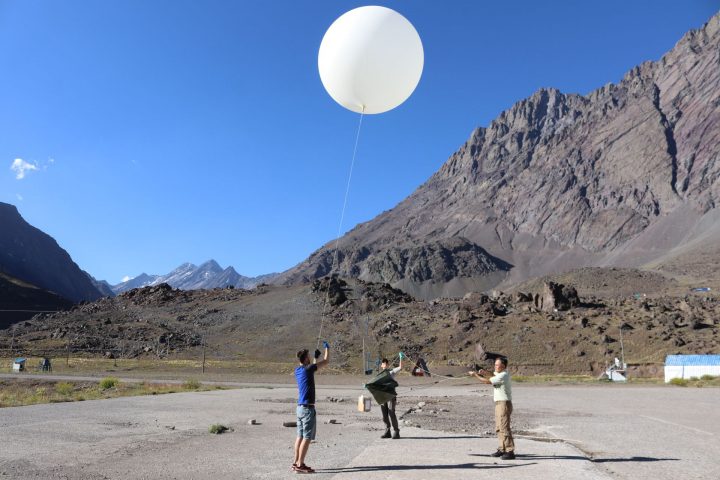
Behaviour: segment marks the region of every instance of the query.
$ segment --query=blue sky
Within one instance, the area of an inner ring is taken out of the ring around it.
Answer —
[[[41,1],[0,0],[0,201],[16,205],[26,220],[55,238],[84,270],[113,284],[142,272],[163,274],[185,261],[199,263],[212,258],[249,276],[288,269],[336,235],[359,115],[339,107],[324,91],[317,69],[317,50],[327,28],[341,14],[366,2],[331,0],[184,1],[176,0]],[[342,231],[395,206],[437,170],[477,126],[485,126],[504,109],[543,86],[584,94],[607,83],[618,81],[628,69],[645,60],[656,60],[689,29],[700,27],[720,6],[717,1],[619,0],[586,1],[404,1],[377,2],[403,13],[419,31],[425,51],[425,69],[417,89],[406,103],[388,113],[365,117]],[[21,178],[16,165],[30,165]]]

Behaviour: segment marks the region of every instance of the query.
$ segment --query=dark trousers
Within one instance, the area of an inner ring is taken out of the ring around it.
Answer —
[[[392,426],[395,431],[399,431],[398,423],[395,411],[396,407],[397,399],[393,397],[393,399],[384,404],[381,405],[381,409],[383,417],[383,421],[386,426],[386,430],[389,431],[391,426],[392,421]]]

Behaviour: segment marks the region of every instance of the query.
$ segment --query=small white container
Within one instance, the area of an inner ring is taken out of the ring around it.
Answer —
[[[371,397],[367,397],[363,395],[360,395],[358,399],[358,411],[363,412],[369,412],[371,409]]]

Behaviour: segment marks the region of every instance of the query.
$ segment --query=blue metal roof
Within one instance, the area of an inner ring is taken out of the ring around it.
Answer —
[[[667,355],[665,363],[666,366],[720,366],[720,355]]]

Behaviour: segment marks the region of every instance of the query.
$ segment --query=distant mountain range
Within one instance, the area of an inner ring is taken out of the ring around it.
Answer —
[[[114,294],[119,294],[135,288],[158,285],[165,282],[175,288],[186,290],[208,289],[229,287],[250,289],[261,283],[270,283],[278,274],[274,273],[253,277],[248,277],[238,274],[233,267],[222,268],[215,260],[210,260],[198,266],[190,263],[184,263],[166,275],[150,275],[143,273],[134,278],[110,287]]]
[[[237,288],[250,289],[261,283],[271,282],[278,274],[269,274],[256,277],[248,277],[238,274],[233,267],[222,268],[216,261],[210,260],[198,266],[188,263],[183,264],[166,275],[148,275],[144,273],[128,281],[112,286],[106,281],[96,279],[78,267],[67,252],[50,236],[27,223],[22,217],[15,206],[0,202],[0,310],[4,310],[3,319],[10,319],[9,310],[13,309],[12,317],[14,321],[30,318],[34,311],[66,309],[76,303],[115,295],[135,288],[168,283],[173,287],[185,290],[222,288],[230,286]]]
[[[630,70],[619,83],[604,86],[584,96],[545,87],[503,112],[486,127],[474,130],[465,144],[423,185],[392,209],[350,231],[339,240],[338,263],[333,270],[334,240],[317,250],[309,258],[278,277],[277,282],[285,284],[309,282],[332,272],[368,281],[386,282],[418,297],[461,296],[467,292],[508,286],[530,278],[586,266],[618,266],[658,268],[681,259],[692,262],[720,242],[720,14],[700,29],[688,32],[660,61],[648,61]]]

